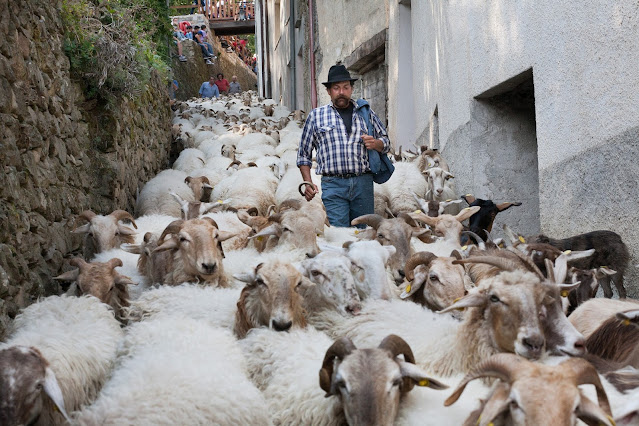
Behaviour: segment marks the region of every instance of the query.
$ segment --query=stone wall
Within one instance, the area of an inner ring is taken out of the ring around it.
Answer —
[[[60,287],[50,278],[59,274],[65,262],[80,251],[81,238],[71,234],[75,216],[87,208],[104,215],[115,209],[124,209],[132,212],[136,190],[167,165],[170,146],[170,111],[165,81],[154,75],[145,92],[136,100],[122,100],[108,106],[85,99],[78,85],[73,82],[69,72],[69,61],[62,50],[62,25],[55,2],[36,0],[28,2],[0,2],[0,163],[4,170],[0,177],[0,338],[4,335],[10,320],[23,307],[43,296],[59,293]]]

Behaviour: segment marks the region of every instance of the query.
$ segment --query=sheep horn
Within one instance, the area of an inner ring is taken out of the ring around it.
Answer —
[[[325,397],[331,396],[333,394],[331,386],[333,371],[333,360],[336,358],[343,360],[348,355],[356,349],[356,348],[350,338],[342,337],[330,346],[325,355],[319,375],[320,386],[326,393]]]
[[[291,208],[295,210],[298,210],[302,208],[302,201],[297,199],[287,199],[281,203],[279,207],[279,211],[281,212],[284,210]]]
[[[364,224],[368,225],[375,229],[377,229],[381,223],[382,220],[384,220],[381,215],[375,214],[367,214],[354,219],[351,221],[351,225]]]
[[[114,269],[115,267],[119,267],[123,266],[123,261],[118,258],[112,258],[106,263],[108,264],[110,268]]]
[[[419,265],[426,265],[430,268],[430,263],[438,257],[434,254],[427,251],[423,251],[413,254],[408,260],[405,265],[405,276],[407,280],[412,281],[414,278],[414,269]]]
[[[488,264],[496,267],[503,270],[508,271],[513,271],[519,269],[520,265],[512,259],[503,258],[498,256],[481,256],[477,257],[471,257],[464,259],[456,260],[451,263],[456,264],[479,263]]]
[[[412,350],[406,341],[397,335],[391,334],[384,338],[378,347],[380,349],[388,350],[392,359],[395,359],[398,355],[403,354],[405,362],[415,364],[415,359]],[[403,378],[402,392],[409,392],[414,387],[414,383],[412,379],[408,377]]]
[[[137,226],[131,214],[126,211],[122,210],[115,210],[109,215],[114,217],[117,221],[125,220],[129,220],[135,229],[137,229]]]
[[[506,353],[502,353],[493,356],[479,364],[475,369],[465,376],[453,393],[448,398],[444,403],[445,406],[449,406],[456,402],[463,392],[467,384],[471,381],[479,378],[488,377],[492,377],[497,378],[507,383],[511,383],[513,379],[517,377],[517,373],[522,367],[526,366],[523,359],[516,355]]]
[[[170,234],[175,234],[179,232],[184,222],[183,220],[176,220],[172,222],[164,229],[164,230],[158,240],[158,244],[162,244],[164,240],[165,237]]]
[[[209,217],[203,217],[202,219],[207,221],[210,222],[211,225],[218,229],[219,229],[219,227],[216,221],[213,219]]]
[[[302,191],[302,187],[308,185],[310,185],[313,189],[317,190],[316,186],[311,182],[307,181],[303,181],[298,187],[298,191],[302,197],[305,197],[305,191]]]
[[[409,225],[409,226],[414,227],[418,227],[418,225],[412,217],[408,214],[404,212],[402,212],[397,215],[398,220],[399,219],[401,219]]]
[[[281,213],[277,213],[268,217],[268,220],[274,222],[281,223],[282,218],[282,214]]]
[[[474,239],[478,246],[481,250],[485,250],[486,249],[485,242],[480,236],[473,232],[468,230],[462,231],[462,235],[466,234],[470,236]]]
[[[93,218],[97,216],[93,211],[89,210],[84,210],[86,211],[81,212],[77,219],[81,219],[80,218],[87,220],[85,221],[90,222]]]

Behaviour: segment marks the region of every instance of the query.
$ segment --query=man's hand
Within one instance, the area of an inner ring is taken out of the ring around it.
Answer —
[[[318,191],[315,185],[305,184],[305,190],[304,195],[306,199],[306,200],[310,202],[318,192]]]
[[[377,151],[380,152],[383,150],[383,143],[380,139],[376,139],[372,136],[368,135],[362,135],[362,140],[367,149],[372,149]]]

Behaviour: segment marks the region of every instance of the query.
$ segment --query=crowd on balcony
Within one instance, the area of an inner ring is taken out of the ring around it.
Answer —
[[[222,46],[229,53],[234,53],[238,55],[247,66],[255,73],[257,73],[257,57],[247,48],[247,39],[239,36],[219,36],[219,39]]]

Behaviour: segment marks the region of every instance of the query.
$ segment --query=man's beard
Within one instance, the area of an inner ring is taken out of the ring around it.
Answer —
[[[348,98],[344,97],[337,97],[334,102],[335,106],[339,107],[340,108],[344,108],[348,106],[349,100]]]

